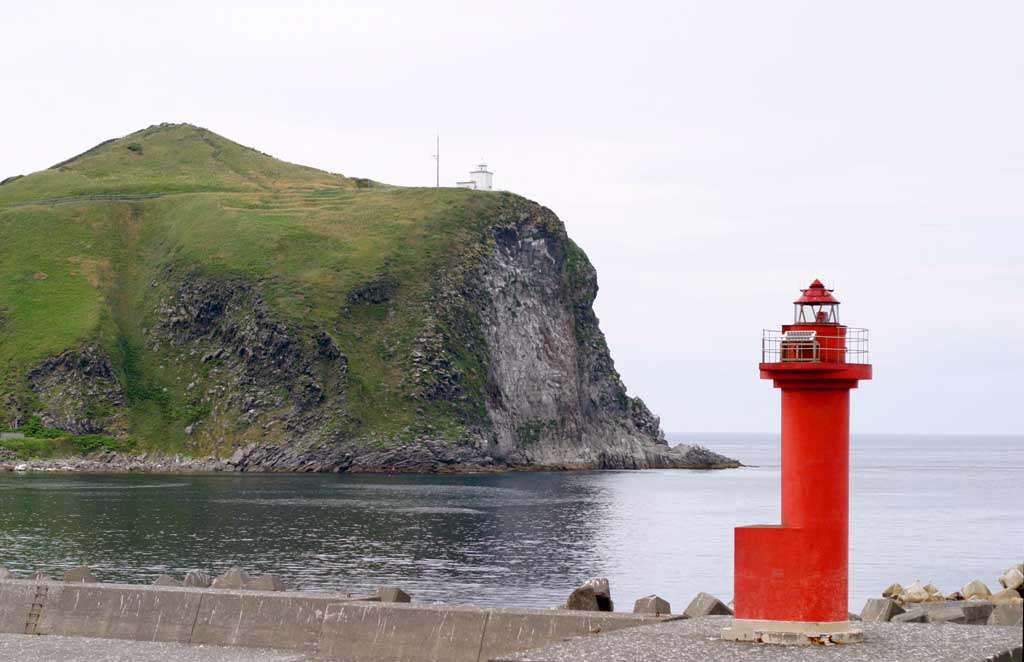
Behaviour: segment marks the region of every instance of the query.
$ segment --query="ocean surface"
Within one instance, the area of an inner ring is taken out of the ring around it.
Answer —
[[[737,470],[488,474],[431,476],[312,475],[115,475],[0,474],[0,565],[24,574],[40,567],[54,575],[80,562],[90,565],[102,581],[149,582],[159,574],[198,568],[217,574],[235,563],[253,571],[274,573],[299,590],[363,591],[384,583],[401,586],[420,601],[547,607],[563,602],[573,587],[590,576],[608,576],[618,610],[630,610],[634,599],[656,592],[681,610],[699,590],[712,593],[727,601],[732,597],[732,528],[738,525],[779,522],[779,439],[771,435],[674,435],[674,441],[697,441],[752,466]],[[977,577],[992,587],[1005,567],[1024,560],[1024,436],[854,436],[851,446],[851,608],[855,610],[891,582],[932,581],[946,593]]]

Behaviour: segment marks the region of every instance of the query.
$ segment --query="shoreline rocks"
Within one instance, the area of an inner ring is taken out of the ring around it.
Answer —
[[[257,473],[373,473],[388,474],[499,473],[519,471],[558,471],[595,470],[592,466],[560,465],[504,464],[488,457],[481,460],[474,449],[437,442],[422,441],[415,444],[385,449],[362,449],[357,453],[352,448],[321,448],[299,449],[251,444],[237,449],[227,458],[212,456],[198,458],[158,453],[128,455],[107,451],[84,457],[41,459],[20,459],[0,457],[0,472],[91,473],[208,473],[234,472]],[[695,445],[688,456],[690,463],[650,468],[698,469],[702,470],[734,468],[742,465]]]

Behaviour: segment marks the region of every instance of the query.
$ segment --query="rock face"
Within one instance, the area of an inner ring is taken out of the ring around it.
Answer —
[[[43,425],[79,434],[111,432],[123,429],[123,408],[126,402],[123,389],[115,374],[109,355],[95,343],[87,343],[76,349],[67,350],[45,360],[27,374],[27,380],[30,387],[35,393],[40,404],[38,412]]]
[[[488,357],[486,409],[491,425],[490,453],[517,464],[610,468],[679,467],[713,464],[722,460],[710,454],[703,456],[692,447],[671,451],[661,431],[659,421],[639,398],[630,398],[616,372],[592,305],[597,293],[596,273],[580,249],[567,238],[553,214],[545,208],[524,206],[492,229],[493,246],[465,285],[479,315]]]
[[[151,352],[200,357],[198,362],[207,376],[199,390],[198,379],[187,389],[200,414],[198,422],[204,418],[237,419],[248,425],[277,425],[303,434],[305,441],[324,441],[322,423],[337,414],[344,401],[343,386],[347,371],[347,359],[329,334],[320,329],[306,337],[274,315],[257,289],[249,283],[213,279],[189,273],[180,276],[181,281],[175,292],[159,303],[157,321],[148,332],[148,347]],[[243,456],[236,454],[233,458],[237,466]],[[173,270],[167,270],[167,276],[174,277]]]

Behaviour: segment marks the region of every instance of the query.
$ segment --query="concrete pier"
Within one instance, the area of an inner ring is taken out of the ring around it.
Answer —
[[[934,662],[1022,662],[1021,627],[863,622],[864,644],[790,647],[724,641],[716,635],[732,621],[730,616],[683,617],[565,610],[509,609],[433,604],[429,605],[371,602],[378,596],[289,592],[273,592],[26,580],[0,580],[0,660],[87,662],[161,662],[178,659],[194,662],[594,662],[743,662],[841,662],[923,660]]]
[[[236,590],[88,583],[0,579],[0,635],[9,634],[2,645],[42,651],[58,644],[43,639],[63,637],[70,648],[84,646],[82,638],[187,645],[191,648],[231,647],[291,654],[280,660],[316,660],[339,662],[486,662],[492,658],[551,644],[572,637],[586,636],[665,621],[674,617],[619,613],[383,603],[367,601],[377,596]],[[245,659],[225,648],[223,660]],[[36,643],[19,638],[25,635],[42,635]],[[43,657],[13,657],[20,660],[64,659]],[[110,659],[135,659],[131,654]],[[97,641],[97,646],[115,646]]]

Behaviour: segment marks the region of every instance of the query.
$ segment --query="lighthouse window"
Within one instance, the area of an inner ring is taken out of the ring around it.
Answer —
[[[838,313],[837,306],[830,304],[798,304],[796,308],[795,323],[838,323]]]

